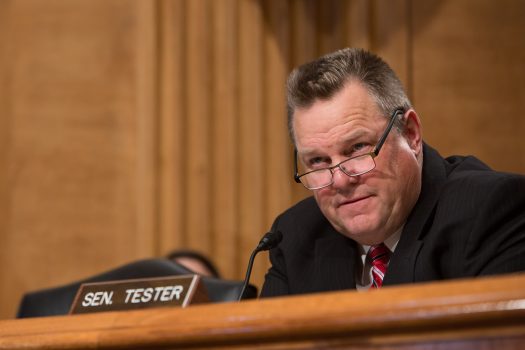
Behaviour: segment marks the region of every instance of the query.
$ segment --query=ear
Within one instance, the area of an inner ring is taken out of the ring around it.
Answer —
[[[422,136],[422,129],[420,119],[415,110],[411,109],[405,113],[404,119],[404,128],[403,135],[407,141],[408,145],[413,151],[417,158],[419,158],[422,152],[422,145],[423,141]]]

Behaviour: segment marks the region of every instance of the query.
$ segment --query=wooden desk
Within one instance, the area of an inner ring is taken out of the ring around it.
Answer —
[[[385,288],[377,291],[363,292],[339,292],[222,304],[191,306],[187,309],[163,308],[139,311],[115,312],[72,316],[0,321],[0,349],[87,349],[131,348],[152,349],[162,348],[221,349],[404,349],[525,349],[525,274],[480,279],[434,283]]]

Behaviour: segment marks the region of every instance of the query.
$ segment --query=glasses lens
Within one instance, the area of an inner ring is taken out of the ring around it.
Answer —
[[[375,162],[371,154],[365,154],[360,156],[354,157],[347,160],[340,164],[340,168],[346,175],[351,176],[360,175],[370,171],[375,168]]]
[[[375,169],[375,162],[371,153],[366,154],[348,159],[339,164],[339,168],[348,176],[354,176],[361,175]],[[325,169],[320,169],[309,172],[300,176],[299,178],[302,184],[307,188],[311,190],[322,188],[331,185],[333,181],[332,171],[327,168]]]
[[[331,184],[332,180],[332,175],[330,169],[320,169],[307,173],[300,177],[301,182],[306,188],[311,189],[315,189],[327,186]]]

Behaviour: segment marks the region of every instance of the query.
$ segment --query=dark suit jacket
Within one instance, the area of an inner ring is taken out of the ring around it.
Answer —
[[[434,149],[424,145],[424,154],[422,190],[419,199],[406,222],[399,242],[389,264],[383,286],[399,284],[525,271],[525,177],[519,175],[495,172],[475,158],[454,156],[444,160]],[[283,232],[283,240],[278,247],[270,251],[272,266],[267,273],[261,296],[270,296],[351,289],[355,288],[355,268],[358,257],[357,243],[337,232],[324,217],[314,199],[310,197],[297,204],[278,217],[272,228]]]

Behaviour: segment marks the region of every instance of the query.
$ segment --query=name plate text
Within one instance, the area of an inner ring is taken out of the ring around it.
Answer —
[[[165,306],[172,306],[185,307],[190,304],[202,303],[209,300],[198,275],[184,275],[179,276],[125,280],[96,283],[85,283],[80,286],[70,310],[70,314],[76,314],[107,311],[128,310]]]

